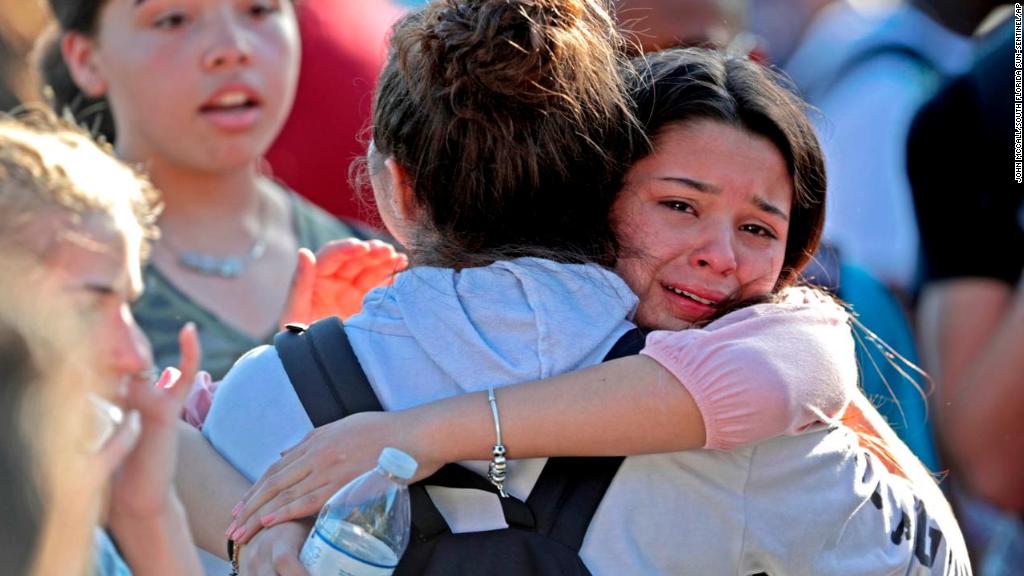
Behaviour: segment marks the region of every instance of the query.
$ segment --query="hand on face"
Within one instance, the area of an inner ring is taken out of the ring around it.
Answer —
[[[372,289],[390,284],[394,275],[404,269],[408,262],[405,255],[397,253],[391,245],[377,240],[365,241],[347,239],[329,243],[322,247],[315,256],[307,250],[300,250],[299,261],[281,321],[282,327],[289,323],[309,324],[321,318],[335,316],[345,319],[361,311],[364,296]]]
[[[185,399],[198,370],[201,354],[198,338],[194,325],[188,324],[182,329],[179,338],[182,353],[181,370],[168,368],[155,385],[145,381],[135,380],[129,384],[125,406],[142,425],[137,444],[124,454],[124,460],[118,465],[116,454],[125,450],[118,439],[120,432],[100,456],[116,469],[112,477],[110,510],[112,519],[134,520],[155,518],[166,511],[172,491],[177,451],[177,425]]]

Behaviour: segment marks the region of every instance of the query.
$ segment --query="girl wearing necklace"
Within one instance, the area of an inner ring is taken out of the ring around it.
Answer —
[[[114,146],[121,159],[143,166],[164,197],[159,225],[162,234],[143,273],[147,292],[132,306],[138,322],[152,342],[157,366],[177,364],[177,332],[186,321],[195,321],[204,342],[204,368],[218,379],[243,352],[270,339],[282,322],[297,319],[286,313],[292,270],[312,270],[312,253],[329,240],[353,237],[353,230],[285,189],[262,171],[262,157],[279,131],[291,107],[298,77],[299,41],[293,5],[288,0],[50,0],[60,27],[60,52],[73,83],[87,98],[106,98],[116,134]],[[388,264],[376,268],[379,283],[400,259],[389,246],[352,240],[334,248],[369,256],[371,262]],[[48,67],[47,79],[59,79],[60,68]],[[66,94],[56,94],[56,102],[75,102]],[[55,91],[63,84],[52,80]]]

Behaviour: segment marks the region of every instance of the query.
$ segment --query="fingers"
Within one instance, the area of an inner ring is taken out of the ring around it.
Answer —
[[[331,497],[337,491],[333,485],[326,485],[281,506],[275,509],[272,505],[267,507],[268,512],[261,515],[259,519],[265,529],[283,522],[314,516],[318,513]]]
[[[307,324],[316,319],[312,317],[312,302],[317,276],[317,258],[309,249],[301,248],[298,252],[298,260],[295,273],[286,300],[280,323],[283,330],[288,323],[300,323]]]
[[[272,500],[257,510],[236,531],[232,539],[245,543],[261,530],[285,521],[315,515],[334,491],[330,485],[319,484],[322,480],[309,476],[296,485],[281,492]],[[286,518],[283,513],[285,505],[296,503],[294,507],[287,510],[292,514]],[[298,510],[304,511],[300,515],[294,515]]]
[[[369,243],[352,238],[343,240],[330,242],[321,247],[317,254],[317,272],[319,276],[332,276],[336,275],[340,267],[353,260],[359,260],[370,252],[371,247]]]
[[[271,466],[255,484],[251,486],[246,491],[233,514],[236,518],[243,507],[250,498],[259,490],[263,487],[267,479],[277,474],[307,452],[305,447],[307,440],[313,436],[316,432],[315,430],[308,434],[301,442],[281,453],[281,458]]]
[[[97,457],[105,474],[110,476],[135,446],[140,436],[141,426],[139,412],[132,411],[127,414],[124,422],[98,453]]]
[[[185,381],[183,388],[188,388],[194,382],[201,365],[202,357],[201,347],[197,330],[194,322],[187,322],[179,333],[178,340],[181,354],[179,363],[180,375],[180,379],[176,382]]]
[[[308,477],[312,472],[311,468],[298,464],[293,466],[286,466],[282,469],[272,474],[268,471],[254,487],[255,491],[245,499],[242,507],[235,519],[239,525],[245,525],[253,514],[259,510],[267,503],[276,499],[284,491],[288,490]]]
[[[394,261],[399,256],[392,245],[378,240],[373,240],[366,242],[362,242],[357,246],[348,246],[331,249],[318,266],[318,276],[325,278],[333,278],[350,279],[354,277],[366,268]]]
[[[403,269],[407,263],[404,256],[401,256],[401,260],[389,261],[368,268],[360,272],[353,280],[353,285],[363,291],[368,291],[377,287],[390,284],[394,276],[399,270]]]

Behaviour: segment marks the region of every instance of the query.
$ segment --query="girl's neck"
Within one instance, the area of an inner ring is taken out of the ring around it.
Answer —
[[[258,171],[254,164],[233,171],[216,173],[185,170],[175,167],[169,167],[154,161],[148,167],[150,177],[160,191],[164,207],[161,217],[162,221],[222,222],[226,219],[236,219],[258,208],[261,189],[269,183]]]

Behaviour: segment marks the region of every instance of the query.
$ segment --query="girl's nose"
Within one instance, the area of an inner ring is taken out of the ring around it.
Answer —
[[[737,266],[732,234],[723,231],[709,230],[706,238],[690,255],[690,264],[699,268],[707,268],[720,275],[728,275],[733,273]]]
[[[215,26],[214,37],[209,49],[203,54],[203,66],[208,70],[214,71],[247,66],[251,60],[251,47],[243,29],[231,16],[224,16],[219,18]]]

